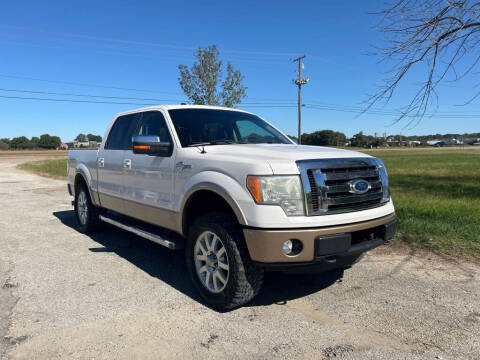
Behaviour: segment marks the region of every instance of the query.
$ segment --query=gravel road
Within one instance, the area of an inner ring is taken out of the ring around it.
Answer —
[[[368,254],[362,261],[344,274],[343,281],[339,281],[339,273],[326,277],[303,277],[268,273],[264,290],[253,303],[230,312],[220,313],[204,306],[188,281],[182,251],[174,252],[112,227],[92,236],[81,235],[74,229],[74,217],[65,182],[43,178],[17,170],[15,165],[29,158],[0,157],[0,359],[25,359],[86,358],[109,359],[209,358],[266,359],[274,358],[303,359],[480,359],[480,266],[471,263],[446,261],[438,257],[405,250],[380,249]]]

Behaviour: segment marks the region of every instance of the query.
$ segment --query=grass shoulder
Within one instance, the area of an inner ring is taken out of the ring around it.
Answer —
[[[67,176],[67,160],[63,158],[61,159],[55,159],[36,161],[28,162],[18,165],[18,168],[24,170],[34,173],[38,175],[51,178],[64,180]]]
[[[42,157],[47,156],[62,156],[66,157],[67,155],[67,151],[63,150],[0,150],[0,156],[16,157],[21,156],[35,157],[36,156]]]
[[[414,150],[386,151],[373,151],[369,153],[382,159],[387,167],[389,175],[391,194],[399,221],[399,225],[397,237],[399,241],[406,243],[416,248],[425,249],[441,255],[458,256],[480,260],[480,181],[480,167],[480,151],[464,150],[439,149],[425,150],[419,151]]]

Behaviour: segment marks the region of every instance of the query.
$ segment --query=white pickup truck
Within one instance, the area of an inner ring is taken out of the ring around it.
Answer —
[[[319,272],[350,267],[367,251],[387,242],[393,237],[396,226],[396,217],[390,196],[386,169],[381,160],[358,152],[331,148],[297,145],[275,127],[256,115],[240,110],[216,107],[185,105],[162,105],[120,113],[111,123],[98,150],[71,150],[68,154],[68,191],[74,198],[73,202],[79,230],[86,233],[96,230],[103,221],[173,249],[184,248],[189,275],[194,285],[206,302],[215,308],[228,309],[244,304],[253,298],[261,288],[265,269],[300,272]]]

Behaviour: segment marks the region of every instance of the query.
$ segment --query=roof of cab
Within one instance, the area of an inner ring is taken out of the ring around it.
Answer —
[[[188,109],[202,109],[223,110],[234,111],[248,113],[250,112],[234,108],[223,107],[219,106],[202,105],[182,104],[170,104],[168,105],[157,105],[146,107],[134,109],[123,112],[117,114],[116,117],[124,115],[152,110],[159,110]]]

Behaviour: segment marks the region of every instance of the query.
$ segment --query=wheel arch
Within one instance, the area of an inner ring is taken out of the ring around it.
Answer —
[[[203,182],[197,184],[193,187],[185,194],[183,203],[181,207],[180,216],[181,216],[180,223],[182,235],[187,236],[189,227],[198,216],[210,211],[226,211],[231,213],[233,217],[237,220],[240,225],[247,225],[246,219],[240,207],[233,197],[222,187],[217,184],[210,182]]]
[[[80,167],[76,169],[73,185],[73,193],[75,197],[77,187],[80,183],[84,183],[89,193],[90,198],[92,202],[95,206],[98,206],[97,200],[93,195],[90,186],[90,181],[91,177],[87,175],[88,173],[81,167]]]

